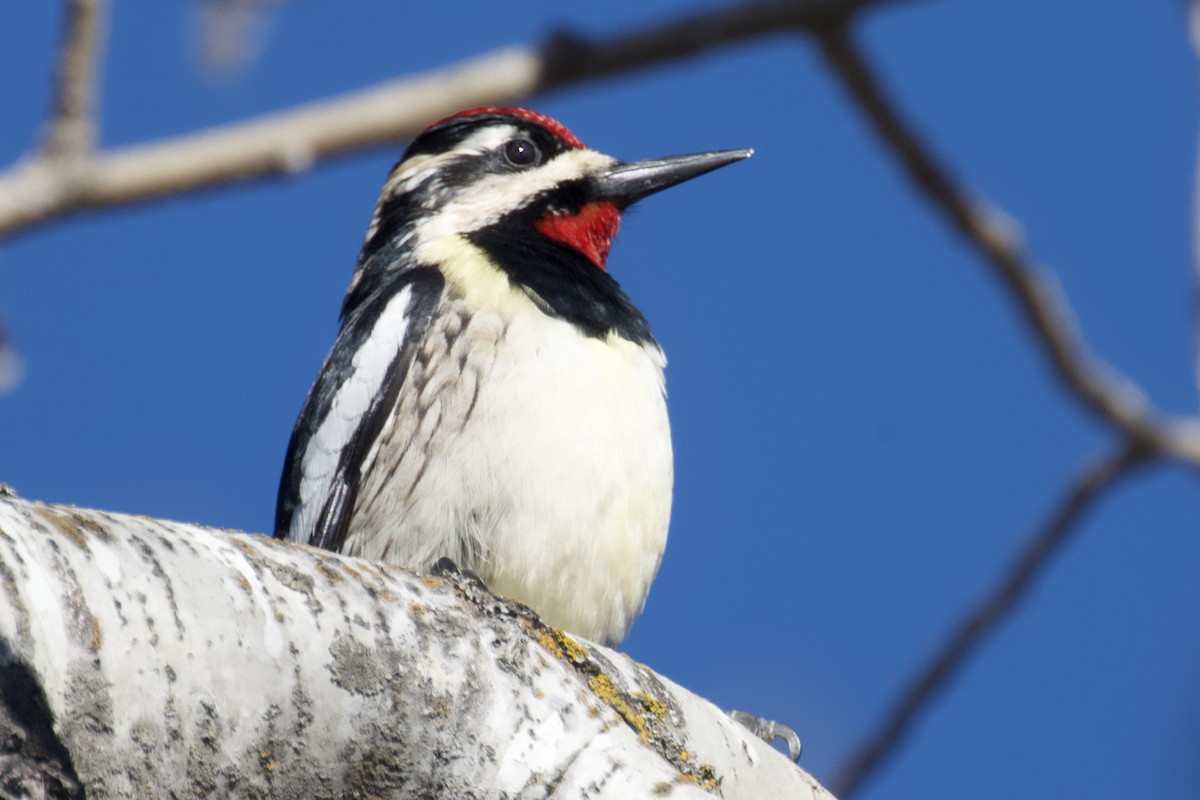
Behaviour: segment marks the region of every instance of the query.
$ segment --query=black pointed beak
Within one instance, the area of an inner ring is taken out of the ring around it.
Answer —
[[[751,157],[753,149],[735,149],[667,157],[618,164],[595,178],[596,199],[612,201],[620,208],[624,208],[649,195],[733,163]]]

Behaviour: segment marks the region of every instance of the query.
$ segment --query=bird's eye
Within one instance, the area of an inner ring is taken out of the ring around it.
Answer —
[[[509,164],[515,167],[527,167],[539,163],[541,159],[541,154],[537,147],[527,139],[520,138],[511,140],[504,145],[504,157]]]

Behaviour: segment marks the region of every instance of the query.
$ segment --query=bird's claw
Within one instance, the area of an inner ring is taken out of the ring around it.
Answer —
[[[431,574],[439,577],[464,580],[472,584],[477,588],[489,592],[487,585],[480,576],[471,570],[460,568],[450,557],[441,557],[432,565]]]
[[[788,725],[756,716],[748,712],[734,710],[728,712],[728,716],[741,724],[749,730],[756,736],[769,744],[773,743],[777,739],[783,739],[787,744],[789,754],[793,762],[799,762],[802,746],[801,740],[795,730]]]

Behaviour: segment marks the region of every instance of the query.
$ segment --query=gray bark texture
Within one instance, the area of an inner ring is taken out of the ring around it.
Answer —
[[[0,488],[0,795],[7,797],[556,798],[830,798],[811,777],[714,707],[624,656],[543,625],[526,607],[492,595],[467,579],[430,577],[251,535],[141,517],[25,501]]]

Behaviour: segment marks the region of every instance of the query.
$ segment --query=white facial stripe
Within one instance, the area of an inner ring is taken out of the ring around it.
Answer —
[[[532,170],[489,176],[480,181],[467,192],[463,192],[444,205],[433,215],[419,223],[416,229],[416,253],[421,256],[424,248],[445,237],[477,230],[500,219],[504,215],[517,209],[530,198],[561,183],[601,171],[617,163],[612,157],[587,149],[572,149],[559,155],[543,166]]]
[[[369,241],[378,229],[383,204],[393,197],[410,192],[432,175],[437,173],[445,162],[454,160],[464,155],[479,155],[498,148],[518,133],[518,129],[510,124],[478,130],[451,150],[444,153],[414,155],[398,165],[385,182],[363,241]]]
[[[520,206],[522,202],[561,182],[597,172],[618,163],[613,158],[589,149],[570,149],[553,158],[549,163],[537,169],[489,176],[439,208],[429,210],[429,217],[417,226],[414,251],[418,257],[425,257],[429,246],[446,236],[464,233],[484,227]],[[498,125],[478,130],[446,153],[414,155],[399,165],[386,181],[366,232],[364,244],[377,233],[384,204],[397,195],[410,192],[432,176],[436,176],[446,162],[458,159],[465,155],[481,155],[498,148],[521,132],[513,125]],[[360,262],[346,292],[352,293],[362,277],[362,266]]]
[[[292,531],[313,530],[316,519],[329,493],[341,453],[349,443],[373,400],[381,390],[392,362],[404,343],[409,325],[408,313],[412,297],[412,286],[407,286],[389,301],[372,328],[370,335],[353,357],[351,373],[337,390],[329,411],[308,443],[301,461],[300,507],[292,522]],[[365,462],[362,469],[370,468]]]

